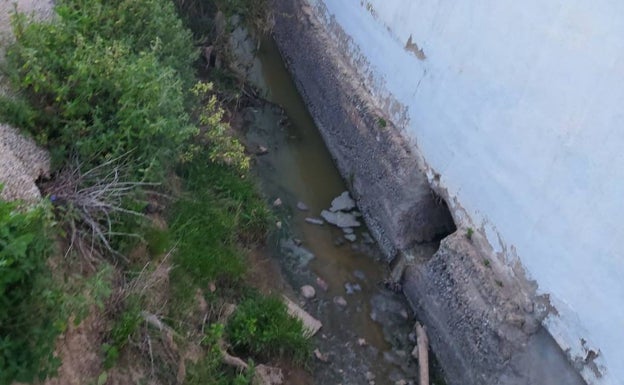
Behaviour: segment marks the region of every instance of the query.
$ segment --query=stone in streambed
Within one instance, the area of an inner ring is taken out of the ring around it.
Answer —
[[[339,227],[342,228],[359,227],[361,224],[352,214],[340,212],[334,212],[323,210],[321,213],[321,217],[326,221]]]
[[[324,221],[318,218],[306,217],[305,220],[308,223],[318,225],[323,225],[324,223]]]
[[[337,305],[343,307],[347,306],[347,302],[344,297],[340,296],[337,296],[333,298],[333,302]]]
[[[308,211],[309,209],[309,207],[304,203],[299,201],[296,206],[300,211]]]
[[[300,290],[303,297],[307,299],[311,299],[314,298],[316,293],[314,288],[312,286],[308,285],[303,285]]]
[[[348,191],[345,191],[339,196],[334,199],[331,204],[330,210],[331,212],[346,211],[350,211],[356,207],[355,201],[351,198]]]
[[[357,238],[355,234],[346,234],[345,233],[344,238],[350,241],[351,242],[355,242]]]

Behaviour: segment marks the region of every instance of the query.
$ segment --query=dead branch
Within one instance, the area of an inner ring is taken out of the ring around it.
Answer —
[[[426,333],[426,329],[419,323],[417,323],[416,326],[417,339],[418,357],[420,380],[419,385],[429,385],[429,375],[428,352],[428,338]]]
[[[131,232],[122,232],[114,230],[120,216],[141,217],[146,217],[142,212],[127,208],[125,204],[130,200],[136,200],[136,193],[147,188],[154,188],[158,183],[125,180],[128,172],[122,156],[107,161],[84,172],[84,164],[76,160],[58,174],[50,184],[46,187],[46,191],[54,205],[62,209],[66,214],[63,219],[67,221],[70,243],[67,253],[75,249],[91,263],[96,262],[97,258],[109,254],[126,261],[128,260],[111,245],[112,239],[118,237],[130,237],[142,239],[138,234]]]

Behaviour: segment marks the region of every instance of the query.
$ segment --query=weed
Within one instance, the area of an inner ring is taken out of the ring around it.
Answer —
[[[472,240],[473,234],[474,236],[474,232],[473,228],[469,227],[468,227],[465,235],[468,240]]]
[[[251,354],[263,359],[277,356],[291,359],[296,363],[304,363],[310,355],[311,347],[310,341],[303,336],[303,326],[300,320],[293,318],[289,315],[283,302],[278,297],[268,297],[252,296],[240,304],[227,326],[227,337],[236,350],[243,353]]]
[[[46,265],[47,258],[53,250],[51,235],[49,207],[41,206],[25,211],[18,210],[17,203],[11,203],[0,200],[0,384],[10,384],[14,381],[30,382],[36,379],[43,379],[54,372],[60,362],[53,355],[55,337],[63,330],[64,325],[58,306],[61,298],[57,287],[53,282],[51,274]]]
[[[484,266],[489,267],[491,266],[491,263],[489,259],[483,259],[483,262]]]
[[[387,127],[387,122],[384,118],[380,117],[378,117],[377,121],[377,125],[381,128],[383,129]]]

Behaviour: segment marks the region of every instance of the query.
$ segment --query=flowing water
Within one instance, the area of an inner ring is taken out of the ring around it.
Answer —
[[[381,255],[364,226],[354,229],[357,239],[354,243],[344,239],[342,230],[329,224],[319,225],[306,223],[306,217],[319,217],[321,210],[329,208],[331,201],[347,189],[334,164],[313,121],[296,89],[273,42],[264,40],[258,53],[266,96],[270,103],[248,108],[243,112],[248,145],[267,147],[268,153],[256,157],[256,169],[264,192],[271,201],[279,198],[282,204],[275,208],[281,223],[273,252],[290,284],[296,289],[307,283],[316,289],[316,296],[312,301],[294,297],[306,310],[323,323],[323,327],[315,338],[315,344],[328,362],[313,358],[312,369],[315,384],[393,384],[404,379],[408,383],[416,383],[417,364],[410,354],[414,344],[411,334],[414,321],[408,306],[403,297],[385,289],[382,283],[389,267],[380,261]],[[306,211],[296,208],[300,201],[308,207]],[[343,297],[347,305],[336,304]]]

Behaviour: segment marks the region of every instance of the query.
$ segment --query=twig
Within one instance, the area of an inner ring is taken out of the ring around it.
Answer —
[[[426,329],[419,322],[416,325],[417,340],[418,354],[418,359],[420,379],[419,385],[429,385],[428,343],[428,338],[426,333]]]

